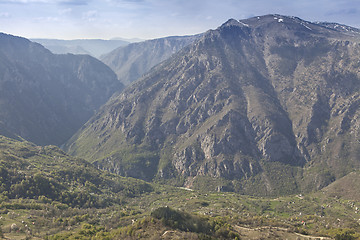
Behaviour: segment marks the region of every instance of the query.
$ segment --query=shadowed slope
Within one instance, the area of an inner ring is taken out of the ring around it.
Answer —
[[[19,136],[41,145],[52,144],[60,145],[73,135],[91,116],[98,108],[108,100],[113,93],[122,89],[122,85],[118,82],[115,74],[106,65],[92,57],[83,55],[55,55],[40,45],[23,38],[0,33],[0,133],[10,137]]]

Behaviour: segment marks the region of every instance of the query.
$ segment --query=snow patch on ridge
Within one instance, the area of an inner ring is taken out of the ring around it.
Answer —
[[[244,23],[240,21],[237,21],[244,26],[249,27],[249,25]]]

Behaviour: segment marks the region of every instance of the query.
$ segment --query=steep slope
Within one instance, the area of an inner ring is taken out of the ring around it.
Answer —
[[[359,135],[360,119],[359,68],[360,40],[358,34],[341,31],[295,18],[276,15],[269,15],[240,21],[230,20],[214,31],[209,31],[199,40],[185,48],[169,60],[163,63],[116,98],[109,101],[67,144],[69,153],[91,159],[100,167],[124,175],[146,179],[171,180],[189,187],[207,187],[221,191],[233,190],[244,193],[257,194],[285,194],[322,188],[335,179],[359,167]]]
[[[126,46],[129,42],[122,40],[114,40],[92,39],[65,40],[55,39],[29,39],[32,41],[39,43],[44,46],[51,51],[56,54],[64,54],[68,53],[77,54],[87,54],[91,55],[95,57],[99,57],[104,54],[108,53],[119,47]]]
[[[119,79],[124,85],[128,85],[139,78],[150,70],[154,66],[167,59],[172,55],[201,36],[197,35],[195,36],[169,37],[145,41],[144,42],[134,43],[128,45],[124,47],[120,47],[100,57],[103,62],[112,68],[117,75]]]
[[[0,33],[0,134],[12,137],[19,136],[41,145],[52,144],[60,145],[73,135],[91,116],[99,107],[107,101],[114,92],[122,89],[122,85],[118,82],[115,74],[103,63],[89,56],[63,55],[55,55],[40,45],[23,38]]]

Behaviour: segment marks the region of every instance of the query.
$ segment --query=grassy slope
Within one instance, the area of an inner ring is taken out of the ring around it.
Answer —
[[[155,191],[144,194],[134,198],[127,198],[122,202],[106,208],[63,208],[57,203],[44,203],[34,200],[13,200],[4,202],[0,205],[1,217],[0,223],[5,236],[11,237],[16,233],[8,233],[12,222],[22,226],[21,221],[30,226],[32,230],[31,236],[44,237],[49,234],[49,239],[158,239],[165,234],[170,240],[178,237],[188,239],[201,239],[200,237],[209,237],[204,239],[234,239],[235,236],[239,236],[243,239],[258,239],[262,237],[266,239],[308,239],[298,234],[334,237],[347,231],[360,232],[358,221],[360,214],[355,211],[356,207],[360,207],[360,202],[343,199],[328,198],[325,194],[319,193],[303,196],[288,196],[275,199],[263,198],[255,198],[232,193],[213,193],[187,190],[159,185],[154,187]],[[188,231],[181,228],[181,224],[175,225],[153,215],[154,210],[167,206],[179,212],[183,213],[190,222],[194,219],[198,219],[211,226],[209,232]],[[16,204],[27,207],[27,209],[14,209]],[[20,231],[20,235],[25,236],[26,232]],[[36,224],[31,226],[32,222]]]
[[[323,189],[322,190],[326,195],[330,197],[341,198],[358,201],[360,201],[360,193],[359,191],[355,191],[356,189],[360,189],[360,172],[358,171],[356,172],[352,172],[344,177],[336,181]]]

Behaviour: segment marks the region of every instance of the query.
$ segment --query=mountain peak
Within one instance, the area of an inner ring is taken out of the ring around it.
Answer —
[[[236,25],[234,26],[242,26],[249,27],[249,25],[244,23],[239,20],[233,19],[229,19],[229,20],[225,22],[225,23],[220,26],[220,28],[225,27],[232,26]]]
[[[288,31],[307,32],[311,34],[319,34],[326,35],[326,37],[336,37],[334,38],[343,37],[359,37],[360,31],[359,29],[348,26],[341,24],[336,23],[316,22],[312,22],[304,20],[298,17],[293,16],[289,16],[277,14],[267,14],[269,15],[257,16],[251,18],[245,19],[240,20],[230,19],[222,25],[219,29],[230,26],[248,27],[253,31],[270,32],[279,33],[279,34],[283,31]]]

